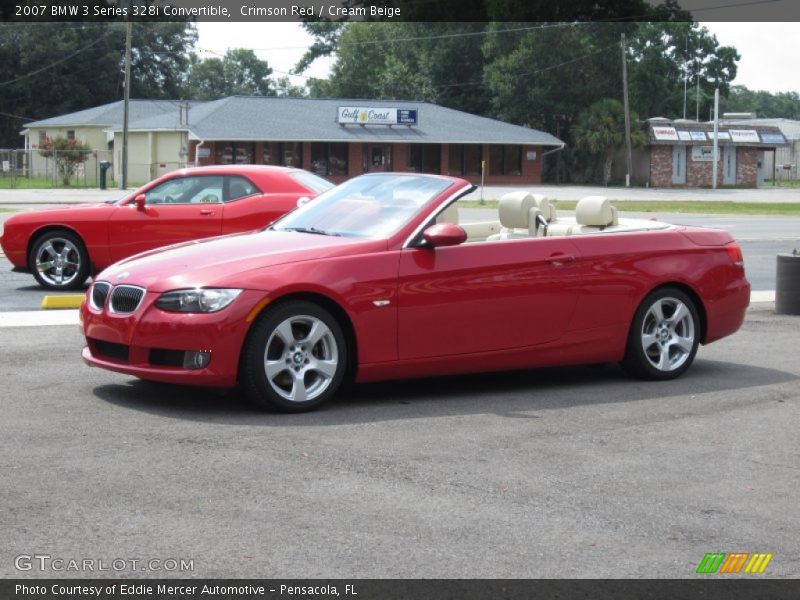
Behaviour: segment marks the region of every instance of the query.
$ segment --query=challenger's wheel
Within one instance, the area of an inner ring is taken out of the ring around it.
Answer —
[[[29,257],[29,266],[35,278],[42,287],[51,290],[70,290],[80,288],[87,279],[90,269],[88,254],[80,238],[73,233],[65,230],[53,230],[45,233],[38,237],[32,245]]]
[[[284,412],[301,412],[311,410],[332,397],[340,386],[345,375],[347,362],[347,348],[341,327],[328,311],[313,303],[302,301],[291,301],[268,309],[254,325],[244,347],[240,380],[249,398],[260,406]]]
[[[657,290],[648,296],[637,309],[630,331],[625,356],[622,365],[628,372],[643,379],[664,380],[675,378],[682,374],[692,364],[698,348],[701,332],[698,311],[692,299],[679,289],[667,287]]]

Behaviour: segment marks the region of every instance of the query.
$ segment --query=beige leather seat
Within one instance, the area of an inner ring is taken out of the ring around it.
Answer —
[[[548,220],[554,212],[548,198],[541,195],[536,195],[523,191],[517,191],[505,195],[500,199],[498,208],[500,220],[503,229],[500,233],[489,236],[487,241],[510,239],[518,239],[538,236],[540,229],[537,220],[537,216],[541,215]]]
[[[583,198],[576,204],[575,220],[556,221],[548,227],[547,236],[567,236],[602,232],[608,227],[618,225],[618,218],[616,209],[612,207],[608,198],[601,196],[589,196]]]
[[[611,206],[610,201],[605,196],[589,196],[581,199],[576,206],[576,227],[570,234],[574,234],[596,233],[602,231],[607,227],[613,226],[618,224],[618,217],[617,210]]]

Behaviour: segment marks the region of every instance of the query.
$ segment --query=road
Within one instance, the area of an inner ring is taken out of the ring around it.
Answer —
[[[252,410],[238,394],[151,384],[84,366],[78,357],[82,341],[77,327],[1,328],[3,411],[0,427],[3,491],[0,495],[0,577],[21,576],[13,567],[15,555],[38,553],[63,558],[126,559],[193,558],[194,572],[109,572],[98,576],[453,578],[691,578],[706,551],[775,553],[764,577],[800,578],[800,514],[797,510],[800,404],[797,317],[774,316],[771,304],[750,309],[742,332],[701,349],[695,366],[681,379],[657,384],[630,380],[616,366],[550,369],[357,386],[323,411],[283,417]],[[52,576],[53,572],[25,571],[27,578]],[[58,572],[58,577],[86,576],[78,572]]]

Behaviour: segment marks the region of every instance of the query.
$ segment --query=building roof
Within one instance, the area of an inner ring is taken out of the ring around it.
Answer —
[[[698,122],[686,120],[677,120],[671,121],[661,118],[649,119],[648,136],[650,145],[673,145],[677,144],[694,145],[708,145],[713,143],[714,122]],[[788,144],[786,138],[777,126],[757,124],[749,119],[744,121],[720,121],[718,128],[720,145],[752,146],[757,147],[772,148]]]
[[[178,101],[131,101],[129,131],[179,130],[188,131],[193,138],[208,141],[290,141],[437,143],[495,143],[562,146],[563,142],[548,133],[487,118],[425,102],[370,100],[232,96],[213,101],[191,104],[188,125],[180,125]],[[336,122],[337,110],[339,106],[386,107],[418,110],[417,125],[341,125]],[[113,131],[122,130],[122,101],[29,124],[27,127],[103,124]]]
[[[102,126],[110,128],[117,126],[121,127],[123,122],[124,102],[120,100],[115,102],[26,124],[26,128],[84,126]],[[129,125],[140,120],[146,120],[158,116],[173,121],[177,124],[180,116],[179,107],[180,102],[172,100],[147,100],[131,99],[129,103]],[[204,102],[192,102],[191,106],[202,104]]]
[[[751,124],[761,126],[773,126],[778,128],[784,135],[786,139],[791,141],[800,140],[800,121],[783,118],[754,118],[750,119],[725,119],[724,122],[727,125],[732,125],[743,126]]]

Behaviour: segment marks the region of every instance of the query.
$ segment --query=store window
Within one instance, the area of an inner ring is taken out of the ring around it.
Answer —
[[[454,144],[449,146],[449,159],[448,174],[455,176],[480,176],[481,172],[482,150],[482,146],[473,144],[466,145]]]
[[[489,174],[501,176],[521,176],[521,171],[522,147],[517,145],[490,145],[489,150]]]
[[[302,143],[298,142],[265,142],[262,160],[262,164],[284,166],[302,168]]]
[[[409,144],[408,146],[406,170],[414,172],[439,174],[441,171],[441,147],[437,144]]]
[[[254,155],[254,144],[245,142],[217,142],[215,146],[216,150],[216,164],[252,164]]]
[[[346,143],[311,143],[311,152],[312,172],[322,176],[346,176],[348,172],[348,148]]]

